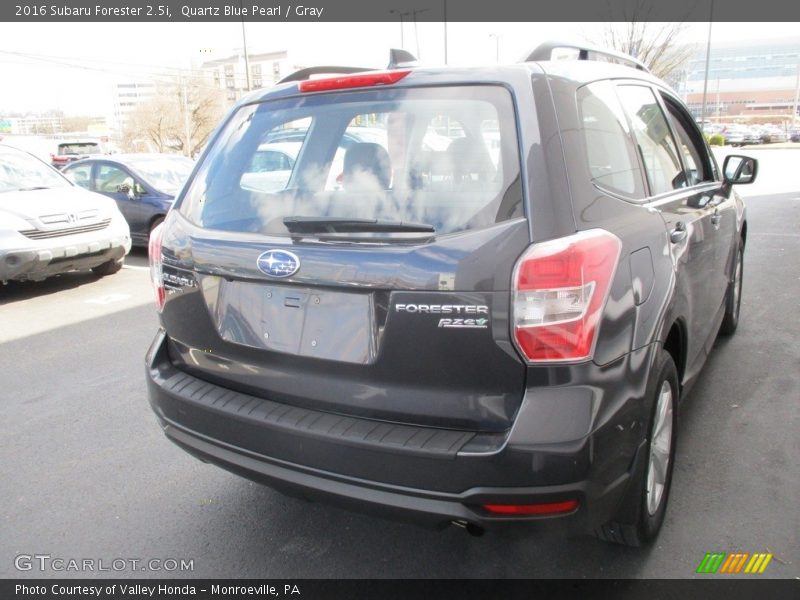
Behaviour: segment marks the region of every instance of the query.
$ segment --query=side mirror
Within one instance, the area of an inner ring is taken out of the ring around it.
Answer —
[[[758,164],[757,160],[749,157],[738,155],[730,155],[725,158],[723,166],[723,174],[725,183],[740,185],[753,183],[756,178],[758,170]]]

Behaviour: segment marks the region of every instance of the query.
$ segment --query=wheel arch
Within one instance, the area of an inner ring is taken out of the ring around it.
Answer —
[[[678,374],[679,385],[683,386],[686,364],[687,346],[685,325],[681,319],[676,319],[670,327],[664,339],[663,347],[666,352],[670,354],[675,364]]]

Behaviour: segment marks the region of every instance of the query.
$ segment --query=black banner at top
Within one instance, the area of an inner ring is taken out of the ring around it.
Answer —
[[[235,21],[258,22],[384,22],[396,20],[442,22],[553,22],[672,21],[703,22],[707,21],[740,22],[800,21],[800,2],[783,0],[495,0],[488,1],[458,0],[9,0],[0,3],[0,21],[21,22],[89,22],[93,21],[116,22],[214,22]]]

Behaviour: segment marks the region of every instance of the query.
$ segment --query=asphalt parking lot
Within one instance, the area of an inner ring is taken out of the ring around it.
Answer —
[[[800,152],[762,151],[761,186],[748,190],[749,231],[740,329],[732,339],[720,339],[695,388],[682,406],[678,452],[671,500],[663,531],[653,547],[641,550],[611,546],[589,538],[534,537],[523,531],[500,531],[475,539],[456,528],[434,531],[292,499],[193,459],[164,439],[147,403],[142,358],[157,328],[144,251],[134,251],[122,272],[101,280],[88,273],[74,273],[36,284],[10,284],[0,292],[0,457],[0,577],[40,577],[52,572],[17,571],[14,558],[21,554],[45,554],[66,559],[192,559],[193,571],[180,572],[121,570],[97,574],[106,577],[249,577],[253,578],[468,577],[692,577],[705,552],[774,552],[774,558],[762,577],[800,578],[800,521],[796,505],[800,492],[800,320],[800,190],[775,163],[796,165]],[[84,577],[93,573],[59,572],[59,576]],[[776,192],[775,172],[781,178],[783,191]]]

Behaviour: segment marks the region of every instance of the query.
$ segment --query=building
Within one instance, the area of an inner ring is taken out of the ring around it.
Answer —
[[[114,89],[114,119],[117,130],[123,130],[130,116],[140,104],[153,98],[156,93],[156,86],[154,82],[150,81],[137,81],[133,82],[125,82],[117,83]]]
[[[706,107],[706,117],[713,120],[735,120],[755,122],[771,121],[776,122],[791,120],[793,112],[797,110],[798,86],[800,82],[800,36],[792,38],[759,41],[712,44],[709,68]],[[705,48],[701,48],[689,61],[684,78],[679,88],[693,114],[699,118],[702,112],[703,90],[706,65]]]
[[[230,56],[201,63],[200,69],[208,80],[215,86],[226,91],[226,100],[230,106],[248,92],[248,84],[244,53],[238,52]],[[272,86],[285,76],[299,68],[291,65],[286,51],[247,54],[250,71],[249,90]]]
[[[19,135],[51,135],[63,131],[63,115],[44,115],[28,114],[23,116],[5,117],[0,117],[0,133],[14,134]]]

